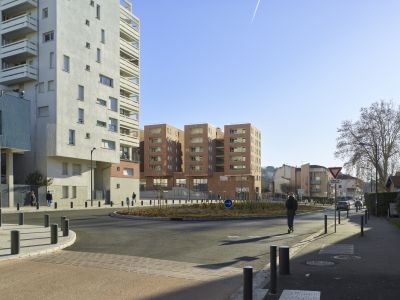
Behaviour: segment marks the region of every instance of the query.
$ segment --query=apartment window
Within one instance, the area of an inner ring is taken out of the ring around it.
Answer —
[[[161,128],[153,128],[149,130],[150,134],[160,134],[161,132]]]
[[[203,166],[199,165],[190,165],[190,170],[199,171],[203,170]]]
[[[203,128],[192,128],[190,132],[192,134],[202,134],[203,132]]]
[[[230,138],[230,143],[245,143],[246,141],[246,139],[244,138],[238,137],[240,138]]]
[[[86,19],[85,24],[85,25],[90,26],[90,21]]]
[[[41,106],[43,107],[38,107],[38,117],[48,117],[49,115],[49,107],[47,106]]]
[[[78,100],[84,100],[84,86],[80,85],[78,85]]]
[[[53,69],[54,67],[54,61],[55,55],[54,57],[54,52],[50,52],[49,57],[49,65],[50,69]]]
[[[109,100],[109,109],[112,111],[117,112],[118,110],[118,100],[115,98],[110,97]]]
[[[97,48],[97,53],[96,51],[97,55],[96,61],[99,63],[101,62],[101,49]]]
[[[191,147],[191,152],[203,152],[203,148],[201,147]]]
[[[62,164],[62,175],[68,175],[68,163],[64,162]]]
[[[244,134],[246,133],[246,129],[242,128],[239,128],[235,129],[230,129],[229,132],[231,134]]]
[[[100,83],[106,85],[110,87],[113,87],[113,79],[111,78],[100,74]]]
[[[50,31],[50,32],[43,33],[43,43],[50,42],[48,41],[53,41],[54,39],[54,31]]]
[[[242,161],[242,162],[246,161],[246,157],[242,156],[232,156],[231,159],[231,161],[238,162],[238,161]]]
[[[109,118],[109,131],[116,132],[117,132],[118,122],[118,120],[113,118]]]
[[[124,168],[123,171],[123,175],[126,176],[133,176],[134,174],[134,170],[131,168]]]
[[[90,2],[90,6],[94,7],[94,0],[91,0]]]
[[[90,43],[88,42],[86,42],[86,48],[90,49]]]
[[[65,199],[69,198],[69,193],[68,195],[69,189],[69,187],[67,186],[62,186],[62,198]]]
[[[106,127],[107,124],[105,124],[107,123],[99,120],[97,120],[97,126],[104,127]]]
[[[201,156],[191,156],[191,161],[199,161],[197,162],[203,161],[203,157]]]
[[[151,147],[150,150],[150,152],[154,153],[157,152],[161,152],[161,147]]]
[[[90,65],[86,65],[85,69],[86,71],[90,71]]]
[[[107,105],[107,101],[99,98],[97,98],[96,103],[100,105],[105,106]]]
[[[130,130],[126,128],[122,127],[120,127],[120,134],[122,135],[129,136],[130,134]]]
[[[120,151],[120,158],[123,159],[129,160],[130,158],[130,148],[126,146],[122,146],[121,144]]]
[[[70,57],[65,55],[63,57],[63,71],[68,72],[70,71]]]
[[[38,85],[38,92],[40,93],[44,93],[45,91],[44,86],[44,82],[40,82]]]
[[[190,143],[203,143],[203,138],[201,137],[195,137],[197,138],[192,138],[190,139]]]
[[[157,165],[151,165],[149,166],[150,170],[162,171],[161,170],[161,166]]]
[[[78,123],[83,124],[84,122],[84,109],[79,108],[78,111]]]
[[[105,30],[103,29],[101,29],[101,43],[103,43],[104,45],[106,37],[105,36]]]
[[[246,152],[246,148],[244,147],[230,147],[230,152]]]
[[[161,161],[161,157],[159,156],[151,156],[150,159],[151,162],[157,162]]]
[[[245,169],[245,165],[230,165],[230,170],[241,170]]]
[[[149,142],[152,143],[161,143],[161,138],[149,138]]]
[[[114,141],[106,140],[102,140],[102,147],[109,150],[115,150],[115,143]]]
[[[55,82],[54,80],[50,80],[49,82],[48,80],[48,91],[54,91],[55,89]]]
[[[73,199],[77,198],[77,186],[72,186],[72,197]]]
[[[42,19],[48,18],[48,8],[46,7],[47,8],[43,8],[42,11]]]
[[[100,19],[100,5],[96,5],[96,18],[99,19]]]
[[[81,169],[81,165],[79,164],[73,164],[72,167],[72,175],[81,175],[82,171]]]
[[[69,137],[68,141],[69,145],[75,145],[75,130],[69,129]]]

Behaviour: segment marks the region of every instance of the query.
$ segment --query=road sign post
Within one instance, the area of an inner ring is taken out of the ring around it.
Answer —
[[[330,167],[332,168],[328,168],[331,174],[334,178],[335,179],[330,182],[335,184],[335,203],[334,210],[335,208],[334,225],[334,232],[336,233],[337,208],[337,184],[340,183],[340,180],[337,180],[337,176],[338,176],[342,168],[343,167]]]

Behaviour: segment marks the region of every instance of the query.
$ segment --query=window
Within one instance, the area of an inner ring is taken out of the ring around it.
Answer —
[[[82,171],[81,169],[81,165],[79,164],[73,164],[72,167],[72,175],[81,175]]]
[[[123,175],[126,176],[133,176],[134,174],[134,170],[131,168],[124,168],[123,171]]]
[[[203,170],[203,166],[199,165],[190,165],[190,170],[199,171]]]
[[[120,127],[120,134],[122,135],[129,136],[130,134],[130,130],[126,128],[122,127]]]
[[[84,122],[84,109],[79,108],[78,111],[78,123],[83,124]]]
[[[100,19],[100,5],[96,5],[96,18],[99,19]]]
[[[245,165],[230,165],[230,170],[241,170],[245,169]]]
[[[123,159],[129,160],[130,158],[130,148],[126,146],[122,146],[121,144],[120,149],[120,158]]]
[[[161,147],[151,147],[150,150],[150,152],[154,152],[152,153],[157,152],[161,152]]]
[[[50,31],[50,32],[43,33],[43,43],[50,42],[48,41],[53,41],[54,39],[54,31]]]
[[[69,191],[69,187],[67,186],[62,186],[62,197],[63,199],[67,199],[69,197],[68,193]]]
[[[203,157],[201,156],[191,156],[191,161],[199,161],[197,162],[203,161]]]
[[[161,143],[161,138],[149,138],[149,142],[152,143]]]
[[[84,86],[80,85],[78,85],[78,100],[84,100]]]
[[[190,132],[192,133],[190,134],[202,134],[203,132],[203,128],[192,128]]]
[[[90,6],[94,7],[94,0],[91,0],[90,2]]]
[[[149,166],[150,170],[154,170],[159,171],[161,170],[161,166],[159,165],[151,165]]]
[[[86,19],[85,24],[88,26],[90,26],[90,21]]]
[[[48,8],[46,7],[47,8],[43,8],[42,11],[42,19],[48,18]]]
[[[161,128],[154,128],[150,129],[150,134],[160,134],[161,132]]]
[[[85,69],[86,71],[90,71],[90,65],[86,65]]]
[[[230,152],[246,152],[246,148],[244,147],[230,147]]]
[[[114,141],[106,140],[102,140],[102,147],[109,150],[115,150],[115,143]]]
[[[43,107],[38,107],[38,117],[45,117],[49,116],[49,107],[47,106],[41,106]]]
[[[70,71],[70,60],[69,56],[64,55],[63,58],[63,71],[68,72]]]
[[[191,152],[203,152],[203,147],[191,147]]]
[[[247,140],[243,137],[238,137],[240,138],[230,138],[230,143],[245,143],[246,141]]]
[[[97,48],[97,56],[96,61],[100,63],[101,61],[101,49]]]
[[[195,138],[191,138],[190,143],[203,143],[203,138],[201,137],[197,137]]]
[[[50,69],[53,69],[54,67],[54,52],[50,52],[49,59],[49,65]]]
[[[230,129],[229,132],[231,134],[244,134],[246,133],[246,129],[242,128],[239,128],[235,129]]]
[[[86,42],[86,48],[90,49],[90,43],[88,42]]]
[[[104,127],[106,127],[107,123],[106,125],[106,122],[101,121],[97,120],[97,126]]]
[[[107,101],[102,99],[97,98],[96,103],[100,105],[105,106],[107,105]]]
[[[179,187],[186,187],[186,179],[176,179],[176,186]]]
[[[231,161],[237,162],[242,161],[242,162],[246,161],[246,157],[242,156],[232,156],[231,159]]]
[[[110,87],[113,87],[113,79],[111,78],[100,74],[100,83],[106,85]]]
[[[118,110],[118,100],[115,98],[110,97],[109,100],[109,109],[112,111],[117,112]]]
[[[161,161],[161,157],[159,156],[151,156],[150,159],[151,162],[157,162]]]
[[[73,199],[77,198],[77,187],[76,186],[72,186],[72,197]]]
[[[62,175],[68,175],[68,163],[64,162],[62,164]]]
[[[106,37],[105,36],[105,30],[103,29],[101,29],[101,43],[103,43],[104,45]]]
[[[44,93],[45,92],[44,87],[44,82],[40,82],[38,85],[38,92],[40,93]]]
[[[116,132],[117,132],[118,122],[118,120],[113,118],[109,118],[109,131]]]
[[[54,91],[55,89],[55,82],[54,80],[50,80],[49,82],[48,80],[48,91]]]
[[[69,135],[68,144],[71,145],[75,145],[75,130],[73,130],[69,129]]]

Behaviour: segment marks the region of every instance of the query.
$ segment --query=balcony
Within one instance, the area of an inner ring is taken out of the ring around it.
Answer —
[[[121,57],[120,60],[120,67],[121,71],[125,73],[129,76],[131,77],[135,75],[138,76],[139,76],[139,67],[137,66],[133,63],[128,60]]]
[[[26,14],[16,17],[12,18],[5,21],[1,22],[1,28],[0,33],[1,35],[5,35],[11,33],[14,35],[26,35],[30,33],[38,31],[37,30],[37,20],[31,16]]]
[[[139,93],[139,88],[138,84],[135,83],[126,78],[122,77],[120,77],[120,88],[129,92],[130,93]]]
[[[120,115],[119,121],[120,119],[120,125],[129,129],[138,129],[139,127],[139,121],[126,116]]]
[[[138,57],[140,56],[139,47],[133,42],[129,42],[123,39],[120,39],[120,48],[123,53],[129,56],[133,56],[131,55]]]
[[[125,18],[121,18],[120,21],[120,37],[124,40],[128,41],[139,40],[139,35],[138,26],[136,26],[136,23],[132,22],[132,24],[130,24],[126,21],[129,20]]]
[[[126,108],[131,109],[137,111],[139,110],[139,102],[135,99],[137,98],[131,98],[120,95],[120,105],[123,106],[128,107]]]
[[[0,73],[0,84],[6,84],[6,85],[24,82],[38,79],[38,75],[37,69],[31,66],[32,65],[28,65],[24,64],[26,65],[20,65],[5,69],[2,69]]]
[[[0,4],[0,9],[3,13],[12,14],[16,14],[19,12],[25,12],[32,9],[37,7],[37,0],[2,0]]]
[[[27,40],[22,40],[20,41],[11,43],[4,45],[1,47],[0,56],[1,59],[12,57],[16,60],[23,60],[30,57],[35,56],[36,56],[38,52],[37,51],[38,49],[37,44],[31,41]]]

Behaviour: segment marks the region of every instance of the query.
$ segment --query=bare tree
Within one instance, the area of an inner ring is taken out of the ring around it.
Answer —
[[[345,160],[344,167],[348,170],[356,170],[359,175],[361,168],[367,169],[371,166],[377,167],[379,178],[378,183],[380,191],[384,189],[385,183],[389,175],[394,173],[398,165],[400,155],[400,107],[395,107],[393,102],[382,101],[374,103],[369,107],[361,109],[360,119],[354,122],[350,121],[344,121],[338,131],[339,135],[337,141],[335,156]]]

